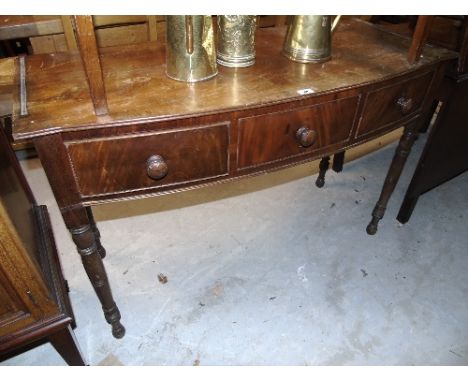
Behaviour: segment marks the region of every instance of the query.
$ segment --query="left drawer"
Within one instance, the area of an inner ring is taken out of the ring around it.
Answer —
[[[124,193],[132,191],[140,191],[164,188],[171,188],[222,176],[228,173],[229,122],[214,125],[192,128],[164,131],[142,133],[122,136],[66,142],[69,155],[72,162],[79,189],[82,196],[93,196]]]

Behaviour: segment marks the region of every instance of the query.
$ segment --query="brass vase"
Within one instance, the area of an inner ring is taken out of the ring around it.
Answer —
[[[211,16],[194,16],[174,15],[166,17],[166,73],[168,77],[179,81],[192,82],[196,82],[208,79],[213,77],[218,73],[217,68],[213,24]]]
[[[332,34],[341,16],[336,16],[332,27],[331,16],[313,15],[301,15],[294,17],[288,29],[284,43],[283,50],[283,54],[291,60],[303,63],[310,63],[325,62],[331,58]]]
[[[255,64],[255,42],[256,20],[256,16],[246,15],[221,15],[217,17],[217,62],[221,65],[229,67],[246,67]]]

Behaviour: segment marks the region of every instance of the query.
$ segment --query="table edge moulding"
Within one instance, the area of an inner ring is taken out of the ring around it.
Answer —
[[[317,185],[323,186],[329,156],[335,154],[337,168],[345,150],[385,134],[401,126],[406,126],[366,232],[374,234],[415,139],[418,125],[431,104],[447,64],[457,57],[453,52],[412,41],[360,20],[344,19],[334,33],[332,59],[326,63],[304,64],[293,62],[280,53],[286,29],[281,27],[259,29],[257,33],[255,65],[247,68],[219,67],[218,75],[210,80],[193,84],[176,81],[166,77],[164,44],[155,42],[97,50],[89,31],[93,27],[75,16],[81,53],[61,53],[31,56],[26,59],[27,100],[21,100],[21,91],[16,94],[13,113],[13,134],[15,139],[32,138],[65,222],[80,253],[85,269],[102,304],[106,320],[112,325],[114,337],[121,338],[125,331],[120,322],[120,314],[113,298],[102,260],[105,253],[90,207],[99,203],[175,192],[259,174],[323,157]],[[421,54],[408,61],[408,49],[423,49]],[[21,102],[27,102],[28,115],[20,115]]]

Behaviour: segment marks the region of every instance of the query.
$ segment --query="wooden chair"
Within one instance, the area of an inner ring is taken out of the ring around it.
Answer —
[[[1,16],[0,21],[0,40],[9,40],[27,38],[31,45],[30,54],[52,53],[78,50],[71,16]],[[93,20],[98,46],[103,47],[157,40],[158,30],[162,28],[163,16],[154,16],[138,15],[136,16],[93,16]]]

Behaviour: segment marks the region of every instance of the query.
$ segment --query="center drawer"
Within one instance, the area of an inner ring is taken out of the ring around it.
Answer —
[[[307,155],[322,148],[347,141],[350,137],[358,104],[359,96],[355,96],[306,107],[243,118],[239,119],[238,154],[238,169],[248,168]]]
[[[67,143],[68,152],[72,162],[80,192],[84,196],[92,196],[105,194],[120,193],[132,190],[169,188],[173,185],[189,184],[194,182],[226,175],[228,170],[229,122],[210,126],[157,132],[72,142]]]

